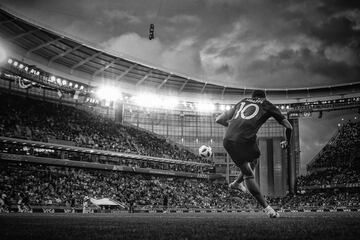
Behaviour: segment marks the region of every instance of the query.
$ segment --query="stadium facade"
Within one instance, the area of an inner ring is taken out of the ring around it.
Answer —
[[[233,104],[241,98],[249,96],[253,89],[229,87],[209,83],[148,65],[137,60],[105,52],[84,42],[57,32],[48,27],[5,10],[0,10],[0,31],[3,46],[7,48],[8,56],[23,62],[44,73],[45,78],[31,77],[26,78],[36,82],[47,81],[46,87],[23,88],[20,83],[23,79],[11,78],[17,74],[13,65],[3,65],[2,70],[2,77],[0,84],[2,91],[24,95],[30,97],[77,106],[86,110],[92,109],[101,114],[124,124],[130,124],[162,136],[195,152],[203,144],[213,147],[215,169],[217,174],[230,181],[239,173],[224,151],[222,144],[224,128],[215,124],[214,117],[222,111],[221,106]],[[359,98],[360,83],[310,88],[286,89],[265,89],[268,95],[291,121],[295,129],[290,152],[280,149],[280,142],[284,137],[284,129],[273,120],[269,120],[259,131],[259,147],[262,154],[256,172],[256,178],[263,192],[272,196],[284,196],[288,190],[293,192],[300,165],[299,128],[299,118],[306,114],[322,111],[346,108],[358,108],[360,104]],[[155,92],[159,94],[177,96],[183,104],[179,104],[172,109],[139,106],[128,100],[132,96],[145,91]],[[91,90],[106,82],[114,83],[121,87],[124,98],[113,102],[94,101]],[[205,113],[193,107],[196,102],[205,99],[216,106],[213,111]],[[82,84],[83,89],[70,89],[69,82]],[[53,76],[64,80],[57,85],[49,80]]]

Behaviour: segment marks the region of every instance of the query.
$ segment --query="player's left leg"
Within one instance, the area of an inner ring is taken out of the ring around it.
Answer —
[[[239,176],[232,182],[230,183],[228,187],[231,189],[239,189],[243,192],[247,192],[247,190],[244,184],[243,179],[244,181],[242,172],[240,172]]]
[[[247,189],[244,183],[244,176],[241,170],[240,173],[238,177],[232,182],[229,184],[229,188],[233,188],[234,189],[239,188],[241,191],[246,192],[247,192]],[[258,159],[256,159],[249,163],[252,171],[254,172],[254,170],[258,163]]]

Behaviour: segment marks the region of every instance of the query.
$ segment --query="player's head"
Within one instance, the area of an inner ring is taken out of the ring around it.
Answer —
[[[252,98],[266,98],[266,96],[265,91],[261,90],[254,90],[252,94]]]

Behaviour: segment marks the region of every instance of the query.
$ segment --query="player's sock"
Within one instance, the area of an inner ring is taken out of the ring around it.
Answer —
[[[244,192],[245,193],[249,192],[248,191],[245,185],[244,181],[240,183],[239,186],[240,190]]]
[[[229,186],[230,189],[240,189],[242,192],[247,193],[248,191],[243,181],[239,183],[236,181],[235,181],[229,184]]]
[[[279,213],[277,213],[269,204],[266,208],[265,207],[263,211],[265,212],[266,216],[267,215],[271,218],[276,218],[280,217]]]

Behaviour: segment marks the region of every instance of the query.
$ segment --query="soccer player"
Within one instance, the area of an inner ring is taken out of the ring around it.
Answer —
[[[89,206],[90,198],[87,196],[85,196],[83,202],[83,213],[89,213],[90,211]]]
[[[128,197],[127,200],[129,207],[129,211],[127,212],[131,213],[134,213],[134,210],[135,198],[134,194],[131,193]]]
[[[287,148],[291,138],[292,127],[290,123],[272,103],[267,100],[265,92],[261,90],[254,90],[251,98],[245,98],[238,103],[231,109],[223,113],[216,118],[216,122],[228,128],[227,128],[223,142],[224,147],[234,162],[240,169],[241,173],[235,181],[228,186],[231,187],[238,187],[245,190],[243,185],[241,185],[244,180],[247,189],[263,208],[265,213],[271,218],[276,218],[280,215],[267,203],[259,189],[259,187],[255,181],[254,176],[254,169],[260,156],[260,152],[256,141],[257,137],[256,135],[259,129],[270,117],[274,117],[277,122],[286,128],[286,140],[281,142],[281,148]]]
[[[167,213],[168,205],[168,196],[166,192],[164,192],[163,197],[163,213]]]

